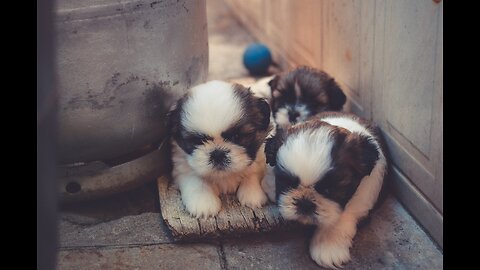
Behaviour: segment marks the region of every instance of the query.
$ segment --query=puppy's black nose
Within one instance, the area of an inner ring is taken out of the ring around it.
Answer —
[[[295,203],[297,213],[303,215],[309,215],[314,213],[315,208],[315,204],[311,201],[305,198],[303,198],[295,200],[294,205]]]
[[[292,123],[296,123],[297,119],[300,115],[300,113],[296,111],[289,111],[288,113],[289,117],[289,121]]]
[[[210,163],[211,163],[216,167],[224,168],[225,167],[230,163],[230,159],[228,158],[227,154],[229,151],[228,150],[216,149],[210,153]]]

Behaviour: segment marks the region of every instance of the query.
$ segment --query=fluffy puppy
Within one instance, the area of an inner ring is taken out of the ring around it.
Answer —
[[[274,136],[278,129],[282,130],[286,130],[293,124],[305,121],[311,117],[321,112],[328,111],[340,111],[343,107],[346,101],[346,97],[342,90],[332,77],[325,72],[312,67],[300,66],[259,80],[250,86],[251,90],[256,96],[266,98],[269,102],[272,110],[271,119],[274,128],[268,136],[268,139]],[[266,192],[271,201],[275,201],[275,195],[273,192],[275,183],[274,179],[273,168],[267,165],[267,175],[261,183],[262,187]]]
[[[251,207],[260,207],[267,202],[267,198],[259,184],[265,173],[266,161],[264,150],[264,140],[271,129],[270,118],[270,108],[266,100],[254,96],[249,89],[240,85],[219,81],[211,81],[196,86],[189,90],[177,103],[174,109],[169,112],[167,128],[170,132],[172,144],[172,161],[173,165],[172,176],[180,190],[182,201],[189,213],[196,217],[205,217],[217,215],[221,208],[220,193],[236,193],[241,204]]]
[[[267,161],[274,167],[275,181],[275,193],[280,213],[286,220],[293,220],[306,224],[318,225],[310,244],[310,254],[313,260],[321,266],[335,269],[350,260],[350,248],[357,229],[357,223],[368,214],[374,205],[380,192],[387,169],[387,162],[383,146],[380,142],[380,132],[374,124],[351,114],[336,112],[324,112],[305,122],[294,125],[284,132],[278,132],[274,138],[266,143]]]
[[[270,102],[272,113],[278,128],[286,129],[290,126],[296,123],[305,121],[312,116],[324,111],[340,111],[346,101],[346,97],[342,90],[331,76],[323,71],[311,67],[301,66],[275,75],[268,83],[271,93],[271,98]],[[258,84],[265,83],[260,80]],[[255,89],[262,88],[257,86]],[[261,92],[263,90],[256,90]]]

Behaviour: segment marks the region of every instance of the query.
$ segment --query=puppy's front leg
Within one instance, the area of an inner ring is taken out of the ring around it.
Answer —
[[[214,216],[220,211],[221,207],[221,201],[218,196],[210,186],[202,181],[202,179],[197,176],[193,175],[181,175],[177,177],[177,181],[181,193],[181,197],[184,204],[188,212],[197,218],[204,217]]]
[[[241,204],[247,206],[251,208],[259,208],[266,203],[268,199],[261,187],[260,182],[259,174],[254,173],[252,174],[247,174],[245,178],[241,181],[237,192],[237,196]]]
[[[349,250],[352,244],[353,237],[355,236],[357,219],[353,216],[343,213],[338,220],[338,221],[333,224],[324,226],[319,226],[316,230],[310,244],[310,255],[315,262],[321,266],[333,269],[341,268],[343,264],[350,260],[350,254]]]

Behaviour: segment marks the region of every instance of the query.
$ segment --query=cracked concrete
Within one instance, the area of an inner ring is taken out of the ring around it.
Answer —
[[[174,243],[171,238],[159,212],[156,184],[153,178],[152,183],[126,193],[89,203],[63,206],[59,229],[60,238],[57,269],[246,269],[321,269],[308,256],[308,242],[312,233],[312,227],[305,227],[299,231],[291,231],[243,236],[239,238],[226,238],[215,240],[205,240],[194,243]],[[352,260],[344,269],[443,269],[443,254],[396,199],[389,196],[367,224],[359,230],[351,250]],[[255,39],[236,21],[226,5],[220,0],[208,0],[207,4],[210,50],[210,62],[209,79],[226,79],[245,78],[248,74],[240,61],[244,48]]]

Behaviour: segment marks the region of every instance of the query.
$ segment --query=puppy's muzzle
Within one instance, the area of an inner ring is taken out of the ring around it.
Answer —
[[[231,161],[230,156],[229,158],[228,153],[231,151],[227,149],[216,149],[211,152],[210,153],[209,161],[213,166],[215,168],[221,170],[225,169],[230,165]]]
[[[289,121],[294,124],[297,122],[297,119],[300,115],[300,113],[296,111],[288,111]]]
[[[300,198],[302,199],[295,199],[294,204],[296,207],[296,212],[301,215],[310,215],[314,213],[315,211],[316,206],[315,205],[311,200],[304,198]]]

